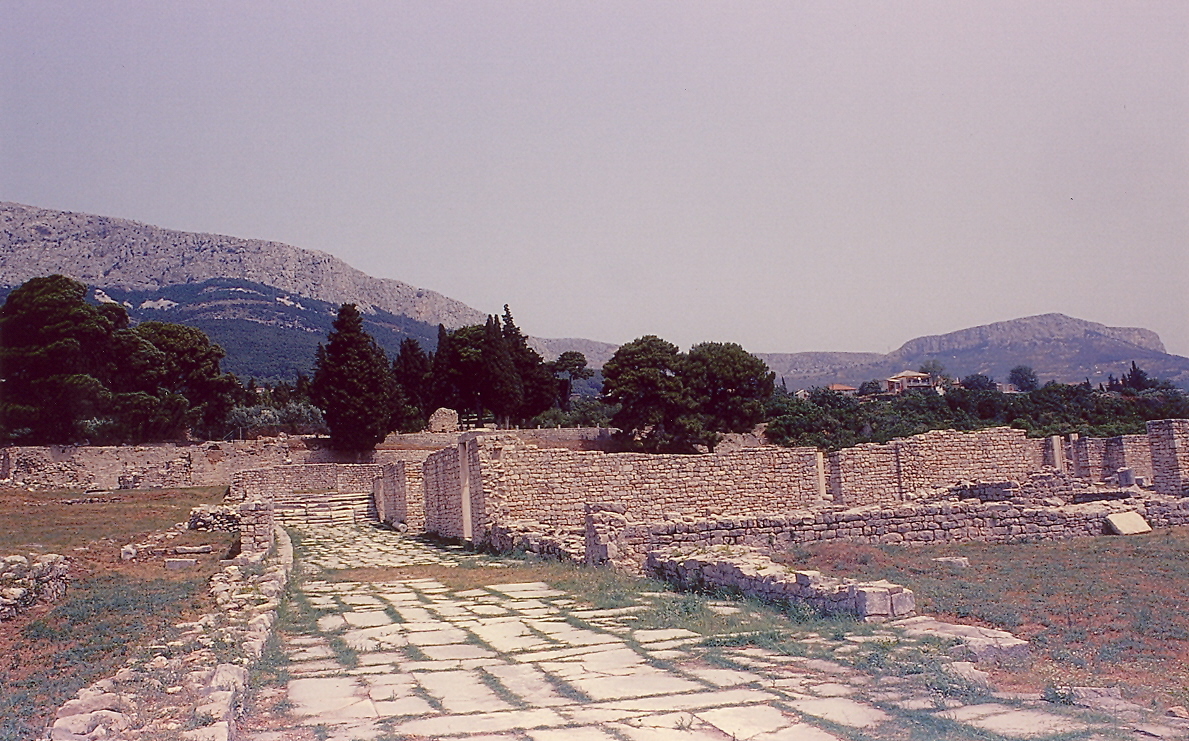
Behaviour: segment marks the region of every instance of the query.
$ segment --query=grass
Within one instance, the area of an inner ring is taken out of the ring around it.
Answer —
[[[80,547],[92,543],[115,541],[122,545],[149,531],[165,529],[188,519],[189,510],[194,506],[221,502],[227,487],[200,487],[187,489],[121,490],[92,496],[112,500],[103,502],[69,504],[69,500],[85,498],[79,491],[29,492],[22,490],[0,490],[0,515],[6,525],[0,532],[0,553],[14,553],[24,549],[43,552]]]
[[[920,611],[946,619],[1004,629],[1031,641],[1039,660],[1030,673],[1017,668],[1000,679],[1015,679],[1034,691],[1046,685],[1076,684],[1121,685],[1140,701],[1160,698],[1169,703],[1189,693],[1189,615],[1182,609],[1184,588],[1189,582],[1189,528],[1172,528],[1141,536],[1084,538],[1061,542],[1002,545],[974,543],[906,547],[847,544],[827,544],[798,548],[778,560],[800,567],[818,569],[833,575],[870,579],[886,578],[914,589]],[[967,556],[970,568],[960,569],[931,561],[940,556]]]
[[[165,571],[160,557],[134,562],[120,561],[119,547],[185,520],[191,507],[221,500],[225,486],[193,489],[118,491],[101,496],[116,501],[69,504],[68,500],[84,498],[80,491],[40,492],[0,489],[0,555],[58,552],[70,557],[72,582],[64,598],[54,605],[40,605],[3,624],[0,635],[0,740],[13,741],[39,737],[55,710],[81,687],[114,673],[128,658],[167,636],[173,624],[218,609],[206,591],[208,580],[235,537],[226,533],[181,533],[167,543],[171,546],[213,544],[215,553],[197,556],[199,567],[186,571]]]
[[[0,684],[7,689],[0,697],[0,739],[24,739],[36,737],[56,708],[87,683],[114,673],[138,648],[147,636],[164,637],[172,624],[201,609],[207,580],[201,577],[182,581],[159,580],[145,581],[118,574],[106,574],[76,585],[62,602],[19,628],[0,668]]]

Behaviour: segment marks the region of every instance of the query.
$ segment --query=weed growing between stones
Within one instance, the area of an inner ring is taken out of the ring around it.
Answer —
[[[358,652],[346,642],[341,635],[327,635],[327,645],[335,655],[340,664],[348,668],[354,668],[359,664]]]
[[[511,691],[502,684],[499,679],[486,671],[481,671],[477,673],[480,681],[500,699],[512,707],[523,709],[531,707],[529,703],[522,698]]]

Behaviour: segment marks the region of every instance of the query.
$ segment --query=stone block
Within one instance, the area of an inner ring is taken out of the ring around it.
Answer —
[[[854,586],[855,612],[861,618],[886,617],[892,614],[892,607],[891,596],[886,588],[869,586]]]
[[[1151,532],[1152,528],[1138,512],[1131,511],[1111,514],[1106,517],[1106,524],[1109,532],[1119,535],[1133,535]]]
[[[900,617],[912,614],[915,610],[915,596],[913,592],[907,588],[902,591],[891,595],[891,613],[893,617]]]
[[[165,568],[171,570],[184,570],[195,567],[198,562],[196,558],[165,558]]]

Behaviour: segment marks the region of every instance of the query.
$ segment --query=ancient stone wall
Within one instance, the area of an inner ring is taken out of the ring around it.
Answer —
[[[770,602],[794,602],[808,604],[820,612],[829,614],[848,613],[864,621],[872,622],[906,617],[915,613],[915,596],[911,590],[887,581],[862,582],[825,576],[816,571],[794,570],[776,563],[753,548],[722,546],[689,552],[678,549],[656,550],[648,554],[645,571],[649,575],[671,583],[683,589],[710,590],[726,589],[736,593]]]
[[[821,470],[822,457],[817,450],[770,447],[709,455],[652,455],[537,448],[512,435],[471,437],[465,441],[470,448],[471,501],[473,505],[475,537],[483,541],[491,524],[520,520],[531,521],[556,530],[580,533],[584,525],[584,504],[593,499],[613,499],[624,502],[639,521],[662,521],[668,513],[695,514],[739,514],[811,506],[824,501],[824,477]],[[427,493],[430,477],[441,473],[426,466]],[[461,496],[462,486],[450,490],[450,496]]]
[[[1065,471],[1063,441],[1061,437],[1050,438],[1026,438],[1024,442],[1024,449],[1027,466],[1029,471],[1037,471],[1046,466],[1057,468]],[[1053,445],[1056,440],[1056,447]]]
[[[883,444],[864,444],[830,453],[828,475],[831,497],[835,503],[853,506],[902,500],[919,490],[942,488],[962,480],[1022,480],[1030,471],[1039,470],[1043,455],[1042,441],[1029,445],[1024,431],[1003,427],[967,432],[949,430],[933,431]]]
[[[882,507],[873,506],[842,510],[811,510],[774,514],[757,514],[747,518],[681,519],[658,525],[632,522],[609,508],[594,503],[588,513],[588,560],[610,562],[620,569],[641,574],[649,552],[662,548],[698,549],[719,546],[748,546],[765,552],[786,551],[794,544],[834,540],[864,543],[920,543],[977,541],[1000,543],[1055,540],[1104,534],[1106,517],[1114,512],[1137,511],[1157,527],[1189,524],[1189,499],[1183,500],[1129,500],[1046,507],[1017,502],[981,502],[972,500]]]
[[[404,465],[391,464],[316,464],[283,466],[239,472],[233,476],[227,499],[232,502],[264,501],[270,503],[277,519],[284,523],[319,524],[358,524],[378,521],[377,494],[392,511],[399,507],[393,499],[404,486],[395,480],[404,471]]]
[[[899,500],[902,495],[896,446],[888,444],[867,443],[829,453],[828,462],[828,476],[830,496],[835,503],[856,506],[873,503]]]
[[[272,548],[274,540],[275,509],[272,501],[256,499],[243,502],[238,506],[240,541],[241,554],[250,557],[268,553]]]
[[[1106,439],[1103,454],[1103,481],[1110,481],[1120,468],[1130,468],[1136,476],[1144,478],[1146,483],[1151,484],[1153,475],[1151,448],[1147,435],[1125,435]]]
[[[997,427],[977,431],[959,432],[948,430],[933,431],[891,442],[898,454],[901,492],[908,493],[924,488],[930,489],[945,487],[962,480],[1023,480],[1030,470],[1025,431],[1004,427]]]
[[[226,485],[234,472],[247,469],[281,465],[291,462],[292,453],[306,453],[303,445],[299,451],[291,451],[289,442],[237,441],[184,445],[164,444],[140,446],[53,446],[0,448],[0,478],[15,486],[40,489],[84,489],[159,488]]]
[[[1153,472],[1153,480],[1156,491],[1167,496],[1189,496],[1189,419],[1171,419],[1167,420],[1148,421],[1147,426]]]
[[[64,595],[69,581],[69,561],[62,555],[50,553],[39,555],[11,555],[0,559],[0,621],[11,619],[36,604],[56,601]]]
[[[1106,438],[1080,438],[1072,442],[1073,471],[1076,476],[1091,482],[1100,482],[1106,480],[1105,462]]]
[[[462,515],[462,494],[460,478],[459,453],[457,446],[431,453],[423,464],[423,483],[425,495],[425,527],[427,531],[448,538],[463,538]]]

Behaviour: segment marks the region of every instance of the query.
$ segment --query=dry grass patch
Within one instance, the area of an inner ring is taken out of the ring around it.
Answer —
[[[121,562],[118,548],[185,520],[191,507],[222,500],[224,486],[193,489],[122,491],[87,496],[77,491],[50,492],[0,491],[0,555],[57,552],[70,557],[72,582],[63,601],[50,605],[41,605],[3,624],[0,635],[0,719],[0,741],[37,738],[57,707],[83,686],[111,674],[139,650],[165,637],[170,625],[217,609],[205,586],[236,538],[233,534],[182,532],[167,542],[168,546],[212,544],[213,553],[188,556],[199,560],[196,568],[184,571],[165,571],[162,557],[148,557],[138,562]],[[79,501],[98,498],[110,501]]]
[[[1120,685],[1135,701],[1184,704],[1189,698],[1189,614],[1184,609],[1184,593],[1189,580],[1189,528],[1181,527],[1130,537],[1106,536],[1057,542],[1003,545],[975,543],[904,547],[837,543],[799,547],[780,560],[795,567],[819,569],[828,574],[868,579],[886,578],[916,591],[921,611],[949,620],[1009,630],[1032,641],[1038,660],[1032,667],[1021,667],[999,674],[1000,685],[1037,691],[1047,685]],[[971,567],[961,569],[931,561],[939,556],[966,556]]]

